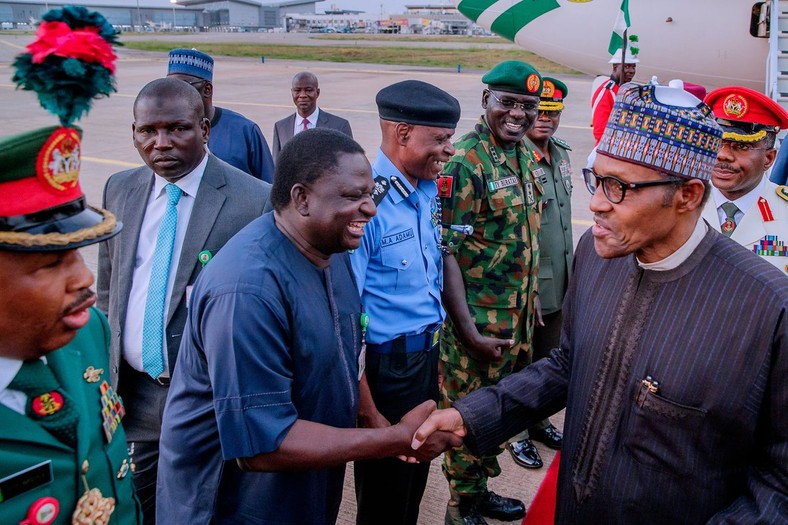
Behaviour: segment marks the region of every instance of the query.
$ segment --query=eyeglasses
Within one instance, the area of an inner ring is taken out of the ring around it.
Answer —
[[[563,110],[539,110],[539,115],[544,115],[550,118],[554,118],[561,115],[562,111]]]
[[[490,90],[486,91],[502,106],[507,110],[520,109],[525,112],[532,112],[538,109],[538,102],[527,102],[523,103],[517,102],[515,100],[506,98],[502,99],[498,98],[494,92]]]
[[[200,79],[202,80],[190,81],[185,81],[190,85],[196,87],[201,84],[204,84],[208,82],[207,80],[204,80]]]
[[[745,153],[749,151],[770,149],[772,148],[761,147],[757,147],[750,143],[726,140],[722,140],[721,144],[720,149],[721,150],[727,147],[734,153]]]
[[[582,171],[583,180],[589,192],[594,195],[597,189],[601,184],[605,197],[613,204],[621,203],[624,199],[628,189],[634,190],[640,188],[654,186],[673,184],[682,184],[683,180],[666,180],[632,183],[628,183],[612,176],[599,176],[591,169],[585,167]]]

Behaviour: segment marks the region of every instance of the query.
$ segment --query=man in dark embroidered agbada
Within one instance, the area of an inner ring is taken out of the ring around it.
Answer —
[[[452,408],[435,413],[415,435],[414,447],[435,428],[466,435],[465,444],[473,451],[491,450],[507,437],[567,405],[555,523],[784,523],[788,502],[788,384],[784,379],[788,373],[788,281],[779,270],[713,229],[700,216],[722,134],[708,107],[678,87],[622,85],[592,169],[583,170],[595,223],[578,243],[574,269],[564,307],[561,347],[523,371],[455,402]]]

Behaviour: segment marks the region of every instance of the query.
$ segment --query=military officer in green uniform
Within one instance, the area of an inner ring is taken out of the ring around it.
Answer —
[[[485,111],[474,128],[455,143],[456,153],[446,165],[438,186],[442,202],[444,254],[444,305],[449,315],[441,342],[441,356],[445,378],[442,389],[442,406],[450,406],[452,402],[479,388],[493,384],[530,363],[539,256],[538,240],[542,194],[541,183],[531,174],[537,165],[522,138],[536,119],[542,86],[541,76],[531,65],[518,61],[506,61],[497,65],[481,79],[488,87],[483,91],[481,103]],[[501,473],[496,456],[476,457],[463,447],[446,452],[442,469],[450,484],[451,499],[447,508],[446,523],[485,523],[483,516],[509,521],[523,518],[525,511],[522,501],[499,496],[487,489],[487,479]]]
[[[559,346],[562,317],[561,312],[562,301],[567,289],[573,253],[571,214],[572,171],[568,151],[572,150],[566,142],[554,136],[558,128],[568,90],[566,84],[555,78],[543,77],[543,89],[540,99],[538,117],[532,128],[527,131],[524,141],[534,155],[537,165],[534,175],[541,183],[544,192],[542,198],[538,287],[541,310],[541,321],[538,313],[533,336],[533,359],[537,360],[547,357],[552,349]],[[529,437],[554,449],[561,449],[563,435],[546,419],[542,424],[529,429]],[[519,444],[509,443],[509,450],[514,453]]]
[[[43,61],[34,62],[27,53],[16,60],[28,71],[39,68],[33,76],[59,93],[37,91],[42,86],[35,82],[33,87],[49,105],[58,105],[61,94],[71,103],[58,106],[61,125],[0,139],[0,284],[0,523],[9,525],[92,524],[130,525],[141,523],[139,504],[133,490],[132,469],[122,426],[123,404],[109,384],[108,350],[110,333],[107,321],[95,307],[94,278],[77,249],[110,238],[122,228],[110,212],[88,206],[78,182],[81,132],[70,125],[84,109],[74,91],[60,83],[50,67],[59,67],[72,51],[82,58],[89,52],[78,45],[89,40],[88,49],[100,50],[104,59],[111,53],[112,29],[100,15],[75,6],[47,12],[38,35],[53,31],[59,35],[80,31],[69,45],[46,54],[47,44],[57,40],[43,37],[31,47],[46,55]],[[93,79],[85,68],[80,70],[80,91]],[[26,75],[18,69],[16,80],[27,89]],[[83,30],[95,25],[96,32]]]

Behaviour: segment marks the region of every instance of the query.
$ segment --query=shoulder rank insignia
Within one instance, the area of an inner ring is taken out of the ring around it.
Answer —
[[[453,184],[453,177],[449,175],[441,175],[437,180],[438,196],[442,198],[449,198],[452,196]]]
[[[382,176],[377,176],[374,180],[375,185],[372,194],[372,199],[377,207],[383,199],[387,194],[390,188],[389,182],[387,178]]]
[[[572,148],[570,146],[567,142],[562,139],[556,137],[552,137],[551,139],[556,145],[561,147],[566,150],[571,151]]]
[[[399,194],[406,200],[411,193],[411,192],[403,183],[398,176],[392,176],[390,179],[390,183]]]
[[[776,187],[776,192],[778,196],[787,201],[788,201],[788,186],[784,185],[783,185]]]
[[[774,220],[773,214],[768,202],[765,198],[759,196],[758,203],[758,207],[762,217],[763,222],[769,222]]]

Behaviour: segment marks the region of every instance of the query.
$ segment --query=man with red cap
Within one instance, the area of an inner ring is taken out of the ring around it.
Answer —
[[[788,126],[788,113],[773,100],[758,92],[740,86],[728,86],[713,91],[705,98],[724,132],[722,143],[712,175],[712,197],[705,206],[703,216],[715,229],[762,257],[788,275],[788,191],[788,187],[773,184],[764,175],[774,162],[777,152],[774,146],[777,133]]]
[[[22,89],[35,91],[42,105],[58,116],[61,124],[0,138],[0,322],[0,524],[59,525],[70,523],[133,525],[141,523],[140,505],[134,493],[131,464],[122,422],[125,411],[122,402],[109,383],[109,328],[106,318],[94,306],[97,296],[91,289],[95,280],[78,249],[104,241],[120,233],[122,225],[110,211],[88,205],[80,185],[81,130],[73,125],[89,109],[93,98],[114,91],[115,30],[100,14],[75,5],[45,12],[37,29],[37,38],[15,60],[14,82]]]

